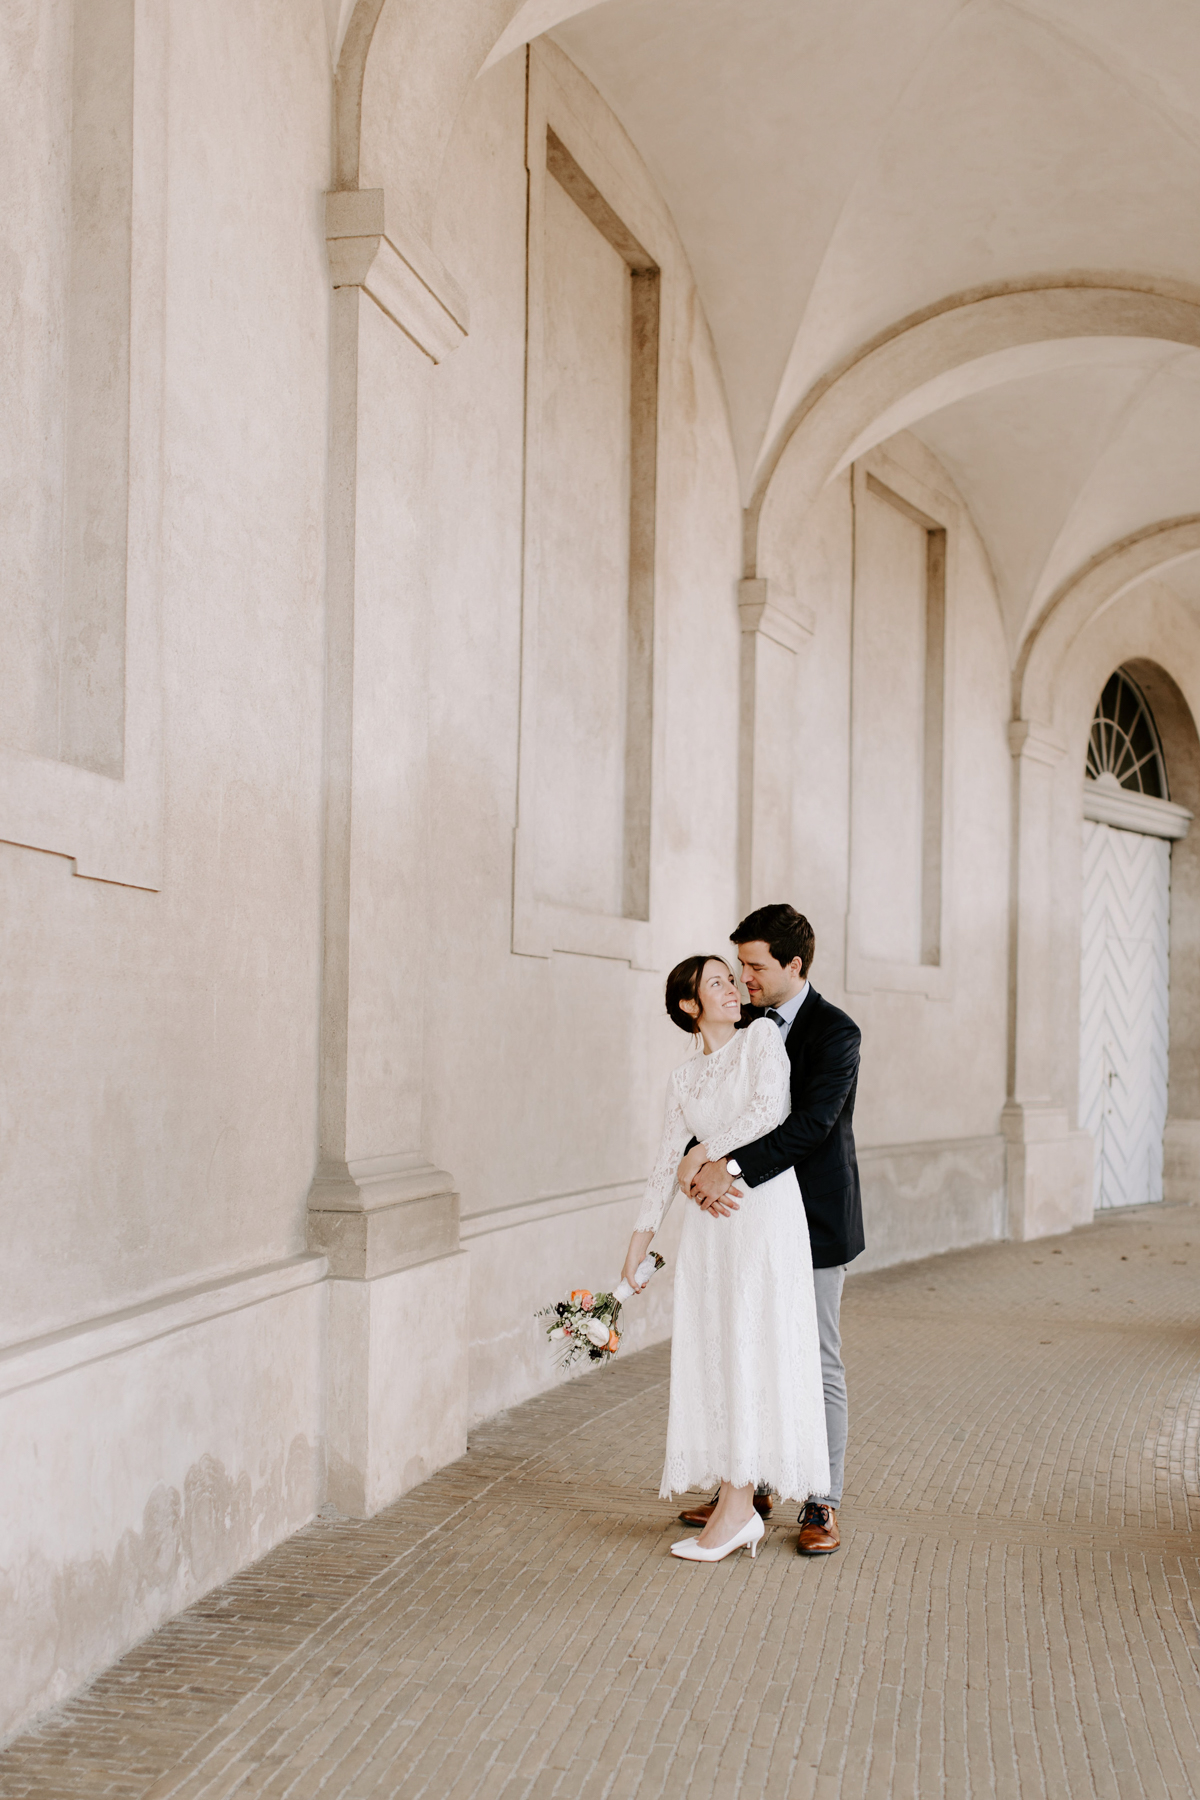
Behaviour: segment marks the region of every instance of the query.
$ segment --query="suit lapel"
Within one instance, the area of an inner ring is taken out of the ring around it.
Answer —
[[[812,986],[794,1020],[788,1034],[785,1046],[794,1069],[798,1067],[802,1059],[808,1037],[814,1024],[820,997]]]

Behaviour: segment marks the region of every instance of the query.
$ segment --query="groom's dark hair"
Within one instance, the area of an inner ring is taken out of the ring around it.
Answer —
[[[751,912],[735,929],[730,941],[739,947],[746,942],[765,941],[773,959],[783,967],[799,956],[801,963],[801,972],[806,978],[815,953],[815,934],[807,918],[785,902],[763,906]]]

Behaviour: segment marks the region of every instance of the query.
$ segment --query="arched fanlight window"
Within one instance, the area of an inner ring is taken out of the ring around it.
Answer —
[[[1157,799],[1169,799],[1166,775],[1159,738],[1150,709],[1137,684],[1120,668],[1106,682],[1092,722],[1085,775],[1094,781],[1104,774],[1111,775],[1125,789]]]

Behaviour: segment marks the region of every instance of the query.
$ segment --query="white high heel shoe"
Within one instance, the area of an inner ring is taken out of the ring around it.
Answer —
[[[716,1562],[735,1551],[748,1546],[751,1550],[752,1560],[756,1555],[757,1546],[765,1534],[765,1527],[759,1514],[755,1511],[748,1522],[727,1543],[715,1548],[704,1548],[693,1538],[678,1541],[671,1546],[671,1553],[681,1559],[702,1562]]]

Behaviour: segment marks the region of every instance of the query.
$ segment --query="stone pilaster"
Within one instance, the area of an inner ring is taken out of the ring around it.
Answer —
[[[432,1166],[422,1149],[424,982],[419,957],[427,899],[424,878],[428,809],[426,693],[428,578],[423,545],[428,427],[437,364],[465,338],[467,313],[462,295],[431,252],[405,231],[389,230],[381,191],[328,195],[327,222],[333,288],[325,754],[325,845],[320,1090],[320,1159],[308,1199],[308,1244],[330,1264],[327,1419],[329,1499],[348,1514],[371,1514],[466,1448],[466,1349],[446,1320],[466,1312],[466,1256],[459,1248],[458,1201],[451,1175]]]
[[[1014,764],[1014,813],[1010,977],[1009,1096],[1001,1121],[1007,1147],[1008,1228],[1011,1236],[1023,1240],[1062,1232],[1092,1219],[1092,1146],[1089,1134],[1071,1129],[1068,1111],[1056,1098],[1054,1004],[1056,995],[1053,870],[1055,778],[1065,747],[1043,727],[1018,720],[1008,729]]]

